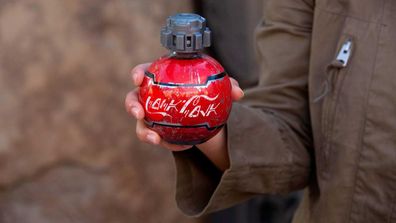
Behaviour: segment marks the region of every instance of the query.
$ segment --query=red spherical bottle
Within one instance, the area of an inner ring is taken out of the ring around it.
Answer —
[[[170,50],[170,54],[163,57],[152,63],[146,72],[139,94],[139,99],[145,110],[145,121],[147,126],[157,132],[165,141],[175,144],[193,145],[203,143],[215,135],[225,124],[230,112],[232,103],[231,94],[231,84],[229,78],[224,69],[216,60],[200,52],[205,47],[210,46],[211,31],[206,27],[206,22],[204,18],[195,14],[183,13],[168,17],[167,26],[161,30],[161,43]]]

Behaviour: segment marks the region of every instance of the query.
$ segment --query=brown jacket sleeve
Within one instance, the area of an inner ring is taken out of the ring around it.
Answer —
[[[177,184],[176,199],[181,210],[188,215],[196,216],[230,206],[256,194],[263,194],[286,193],[303,188],[307,185],[311,169],[311,141],[310,122],[308,106],[308,78],[310,43],[313,14],[313,0],[267,0],[264,22],[259,27],[257,33],[257,46],[259,50],[262,69],[259,86],[246,92],[245,98],[242,103],[234,103],[227,127],[229,156],[231,167],[222,174],[195,148],[184,152],[174,153],[177,170]]]

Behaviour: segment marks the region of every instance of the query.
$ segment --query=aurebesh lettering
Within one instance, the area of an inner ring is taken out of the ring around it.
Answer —
[[[150,96],[147,99],[145,105],[146,112],[153,114],[158,114],[164,116],[172,117],[171,113],[179,113],[184,115],[184,117],[192,118],[203,117],[209,117],[212,113],[217,114],[216,110],[220,104],[220,102],[216,102],[216,100],[219,96],[219,94],[214,97],[210,97],[206,95],[196,95],[188,99],[183,99],[179,100],[175,99],[159,98],[154,98]],[[202,100],[205,100],[209,102],[207,105],[202,105],[204,104],[199,102]]]

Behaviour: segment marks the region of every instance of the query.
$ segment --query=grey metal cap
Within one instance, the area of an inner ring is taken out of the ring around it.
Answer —
[[[211,44],[211,31],[206,26],[206,19],[196,14],[186,13],[181,13],[169,17],[167,20],[167,25],[161,29],[161,42],[163,46],[173,51],[180,52],[194,52],[202,50],[205,47],[209,47]]]

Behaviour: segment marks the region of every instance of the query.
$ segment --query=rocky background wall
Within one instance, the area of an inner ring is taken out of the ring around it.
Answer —
[[[144,222],[179,223],[200,221],[184,218],[177,209],[174,200],[174,170],[171,155],[167,151],[140,144],[135,136],[133,119],[128,117],[123,106],[124,96],[131,88],[128,71],[133,65],[152,60],[165,52],[160,46],[158,32],[166,16],[179,11],[191,11],[190,1],[158,0],[87,0],[83,1],[73,0],[0,0],[0,223],[67,223],[71,222],[98,223],[119,223]]]

